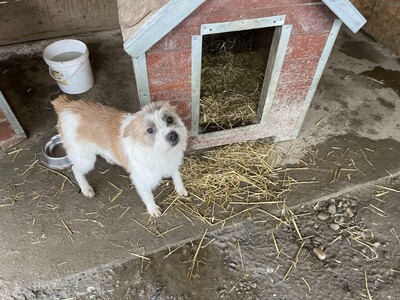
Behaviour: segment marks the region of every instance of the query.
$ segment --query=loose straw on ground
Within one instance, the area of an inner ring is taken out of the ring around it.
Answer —
[[[0,204],[0,208],[9,206],[13,205],[16,201],[17,196],[16,189],[16,185],[14,185],[13,192],[12,202],[8,203],[6,203]]]
[[[235,144],[206,151],[198,155],[193,155],[186,158],[181,170],[183,180],[189,193],[189,197],[185,198],[178,196],[172,189],[171,185],[164,184],[164,190],[167,194],[161,204],[168,212],[172,210],[178,211],[186,217],[194,217],[209,225],[224,225],[226,221],[242,217],[251,218],[254,211],[263,211],[268,215],[268,207],[285,206],[284,197],[296,181],[285,173],[282,168],[278,166],[281,158],[279,149],[263,141],[254,141]]]
[[[32,169],[38,161],[38,159],[37,159],[24,171],[21,175],[21,177],[25,175],[28,171]]]
[[[146,257],[142,255],[137,254],[132,252],[130,252],[130,254],[137,257],[145,260],[150,261],[150,258]]]
[[[245,272],[245,269],[243,259],[240,245],[240,241],[238,240],[237,240],[238,249],[241,262],[243,272]]]
[[[279,248],[277,244],[277,242],[275,238],[274,233],[271,233],[271,234],[274,244],[277,254],[276,258],[278,258],[282,250],[279,250]]]
[[[7,154],[10,155],[15,154],[11,162],[13,163],[21,151],[28,150],[26,149],[19,149],[12,151]]]
[[[116,189],[117,189],[117,192],[113,197],[110,202],[112,203],[113,202],[120,196],[123,191],[124,190],[120,188],[115,185],[109,181],[108,182],[109,184]]]
[[[66,176],[60,172],[47,167],[43,165],[39,164],[38,166],[44,170],[47,171],[51,172],[57,175],[62,177],[67,181],[73,186],[74,186],[74,183]]]
[[[370,255],[365,254],[357,249],[351,247],[352,250],[358,253],[364,257],[368,260],[373,260],[378,258],[378,254],[376,250],[380,244],[378,242],[374,242],[375,238],[372,230],[365,228],[363,224],[356,221],[353,221],[345,225],[345,227],[341,230],[341,234],[345,233],[348,237],[346,238],[351,246],[351,241],[355,241],[360,247],[365,247],[370,251]]]
[[[304,240],[303,242],[299,248],[289,268],[285,274],[283,280],[284,281],[285,281],[294,267],[296,267],[299,257],[301,251],[305,243]]]
[[[311,288],[307,281],[306,281],[304,277],[301,277],[304,282],[308,288],[309,293],[311,290]]]
[[[74,242],[74,241],[72,237],[73,233],[71,229],[69,227],[65,222],[64,220],[61,220],[61,222],[66,229],[69,235],[70,239]]]
[[[192,278],[196,263],[197,259],[198,256],[203,242],[205,236],[208,230],[209,229],[206,229],[202,236],[196,251],[192,261],[191,267],[190,267],[188,275],[189,278]]]
[[[400,246],[400,241],[399,237],[396,233],[395,229],[393,228],[391,228],[390,231],[391,234],[394,235],[397,240]]]
[[[365,287],[367,292],[368,300],[372,300],[372,298],[369,290],[368,283],[367,273],[364,269],[364,271]]]

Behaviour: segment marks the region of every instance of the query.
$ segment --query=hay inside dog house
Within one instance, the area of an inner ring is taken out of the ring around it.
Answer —
[[[247,0],[146,0],[142,1],[118,0],[118,12],[126,51],[132,58],[141,106],[155,101],[165,101],[175,106],[189,128],[190,136],[189,149],[197,149],[264,137],[272,137],[276,140],[294,139],[298,134],[340,28],[342,21],[355,33],[367,22],[348,0]]]

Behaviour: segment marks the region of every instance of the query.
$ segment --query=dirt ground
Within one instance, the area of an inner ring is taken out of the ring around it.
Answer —
[[[34,289],[17,292],[10,299],[174,299],[379,299],[398,299],[400,291],[400,219],[398,206],[399,178],[391,178],[369,187],[325,201],[301,206],[293,212],[297,215],[298,234],[294,225],[271,219],[243,222],[234,227],[205,234],[203,241],[196,240],[142,258],[84,273],[69,279],[52,282],[47,289]],[[316,248],[323,248],[327,257],[322,260],[312,251]],[[338,224],[338,229],[331,225]],[[272,224],[276,229],[269,229]],[[197,252],[195,263],[193,259]]]
[[[80,195],[70,171],[66,170],[59,174],[43,168],[37,160],[44,141],[54,134],[55,115],[49,102],[61,92],[50,77],[40,54],[49,40],[0,48],[0,87],[29,136],[29,140],[6,152],[0,151],[0,299],[286,299],[399,299],[400,245],[400,223],[398,203],[400,188],[400,138],[399,125],[400,59],[361,33],[354,35],[343,29],[339,37],[310,108],[300,135],[296,140],[277,144],[286,154],[285,164],[307,169],[292,174],[298,180],[314,184],[299,184],[288,194],[286,202],[297,218],[290,222],[276,208],[268,212],[274,216],[258,215],[235,219],[223,228],[213,227],[169,213],[153,224],[162,234],[155,236],[137,223],[146,224],[148,217],[123,171],[100,160],[89,177],[98,195],[90,201]],[[136,111],[138,107],[131,62],[122,49],[122,39],[118,31],[80,36],[89,46],[96,83],[92,90],[81,96],[129,111]],[[327,256],[323,261],[315,255],[314,249],[320,247]],[[69,234],[62,222],[67,223],[73,234]]]

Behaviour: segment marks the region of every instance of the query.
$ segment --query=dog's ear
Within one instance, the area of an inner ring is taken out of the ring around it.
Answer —
[[[161,109],[163,107],[162,103],[158,102],[153,102],[149,104],[148,104],[143,107],[141,111],[147,113],[152,113],[156,111]]]
[[[175,112],[176,112],[177,106],[172,104],[168,101],[159,101],[157,102],[158,106],[158,109],[170,110],[171,112],[171,110]]]
[[[141,134],[145,132],[146,130],[145,128],[146,124],[143,118],[143,113],[139,111],[134,116],[125,127],[123,131],[123,137],[125,138],[129,136],[131,136],[134,138],[138,138]]]
[[[51,105],[52,104],[54,108],[57,113],[61,112],[70,101],[65,94],[62,94],[58,96],[58,97],[51,101]]]
[[[123,137],[125,138],[129,136],[132,132],[134,128],[134,120],[131,120],[125,127],[123,131]]]

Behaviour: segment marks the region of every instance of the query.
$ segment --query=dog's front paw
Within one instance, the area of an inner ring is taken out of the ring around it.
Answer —
[[[184,197],[188,196],[188,192],[185,187],[182,186],[181,188],[177,188],[176,191],[180,196],[184,196]]]
[[[150,215],[155,218],[160,217],[162,214],[161,208],[157,205],[155,205],[151,207],[147,207],[147,210]]]
[[[92,187],[87,187],[89,188],[81,189],[81,190],[84,195],[89,198],[90,198],[94,197],[95,193]]]

